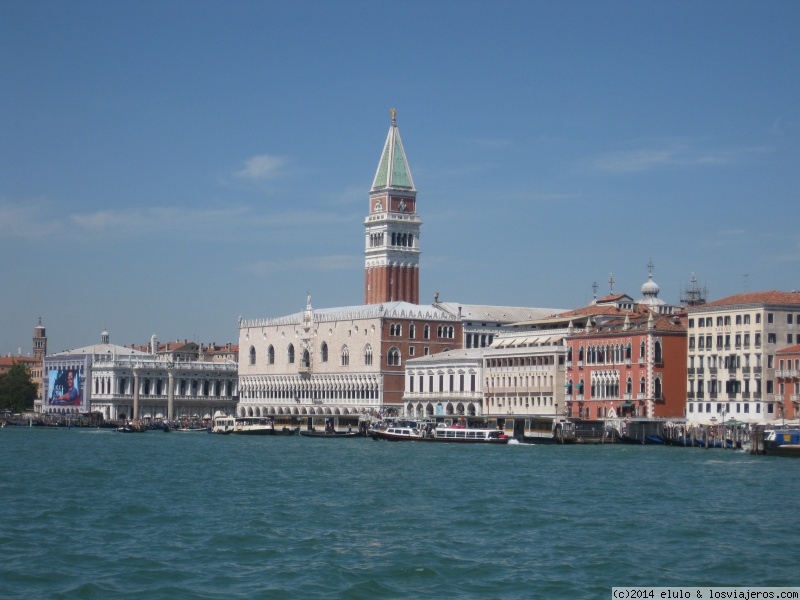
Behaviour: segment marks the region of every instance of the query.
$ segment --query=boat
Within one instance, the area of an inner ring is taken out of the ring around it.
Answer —
[[[575,442],[575,432],[573,424],[565,421],[559,421],[554,417],[533,417],[522,419],[505,419],[505,430],[507,435],[512,435],[516,439],[525,444],[567,444]]]
[[[360,437],[364,437],[357,431],[344,432],[338,431],[332,431],[300,430],[300,436],[329,439],[351,438]]]
[[[276,415],[272,417],[274,430],[276,435],[294,435],[299,432],[301,428],[301,424],[305,421],[305,417],[294,415]]]
[[[123,425],[116,428],[116,431],[120,433],[142,433],[147,431],[147,428],[142,427],[131,423],[127,423]]]
[[[764,431],[764,437],[763,441],[764,447],[763,453],[767,455],[800,457],[800,429],[768,429]]]
[[[510,439],[503,430],[465,427],[414,427],[411,423],[394,424],[384,429],[374,429],[369,433],[374,440],[399,441],[414,441],[452,443],[464,443],[507,444]]]
[[[215,417],[210,433],[219,434],[229,434],[233,432],[236,420],[234,417],[224,416],[224,417]]]
[[[236,417],[233,429],[230,433],[237,435],[275,435],[274,423],[269,417]]]

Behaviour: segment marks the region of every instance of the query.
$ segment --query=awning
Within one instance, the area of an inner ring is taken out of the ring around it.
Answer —
[[[620,403],[620,408],[629,408],[634,406],[633,403],[629,402],[625,402],[621,404]]]

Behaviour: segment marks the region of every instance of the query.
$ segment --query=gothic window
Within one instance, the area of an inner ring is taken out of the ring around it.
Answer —
[[[289,344],[287,351],[287,355],[288,363],[292,365],[295,361],[295,350],[293,344]]]
[[[639,393],[641,394],[645,394],[646,383],[644,377],[641,377],[640,382],[640,388]]]
[[[415,339],[415,326],[414,324],[410,324],[409,327],[409,338],[411,339]]]
[[[342,347],[341,356],[341,366],[348,366],[349,364],[349,351],[346,345]]]
[[[631,377],[629,377],[627,378],[626,387],[626,392],[627,394],[631,394],[632,392],[632,381]]]
[[[387,359],[387,366],[400,366],[401,362],[400,361],[400,352],[396,347],[392,347],[388,352]]]
[[[310,366],[310,355],[308,350],[307,349],[303,351],[303,353],[301,361],[301,366],[305,368],[309,368]]]
[[[367,344],[365,348],[364,355],[364,364],[367,365],[372,365],[373,356],[373,352],[372,348],[370,344]]]
[[[662,347],[661,342],[657,341],[654,346],[654,359],[656,364],[661,364],[663,359],[662,354]]]
[[[430,339],[430,334],[431,336],[430,329],[430,325],[426,324],[423,329],[423,339]]]
[[[255,348],[251,345],[249,352],[249,364],[251,365],[255,365],[256,361],[256,352]]]
[[[660,399],[662,390],[661,389],[661,380],[660,378],[656,378],[654,382],[654,395],[655,399]]]
[[[323,342],[321,346],[321,361],[323,362],[327,362],[328,360],[328,346],[326,342]]]
[[[271,365],[274,364],[275,360],[275,355],[274,348],[271,344],[268,348],[268,358],[267,362]]]
[[[392,323],[394,324],[390,324],[390,336],[398,337],[402,335],[402,325],[400,324],[396,324]]]

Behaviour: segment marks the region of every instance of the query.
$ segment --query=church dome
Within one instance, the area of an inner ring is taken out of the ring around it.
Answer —
[[[648,281],[643,284],[641,288],[641,292],[644,296],[637,303],[650,306],[665,305],[664,301],[658,298],[658,293],[660,292],[660,288],[657,283],[653,281],[651,272],[648,277]]]
[[[641,292],[645,297],[650,296],[657,296],[660,291],[660,288],[657,283],[652,280],[652,274],[650,274],[647,282],[643,284],[641,288]]]

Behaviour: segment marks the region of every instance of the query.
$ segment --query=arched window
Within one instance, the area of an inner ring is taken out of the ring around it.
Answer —
[[[640,344],[640,352],[639,357],[640,359],[644,359],[645,357],[645,344],[643,340]]]
[[[348,346],[343,346],[341,352],[341,366],[348,366],[349,364],[349,351],[347,347]]]
[[[426,339],[430,339],[430,325],[426,324],[423,329],[423,338]]]
[[[367,344],[364,351],[364,364],[367,365],[372,365],[373,356],[373,352],[372,348],[370,344]]]
[[[301,361],[301,366],[305,368],[310,368],[310,356],[309,351],[306,349],[304,349]]]
[[[654,360],[656,364],[661,364],[662,360],[662,346],[660,341],[656,341],[654,345]]]
[[[400,352],[396,347],[392,347],[388,352],[387,359],[387,366],[400,366],[401,363],[400,358]]]
[[[644,377],[641,377],[640,382],[640,388],[639,393],[641,394],[645,394],[646,383]]]
[[[288,363],[292,365],[295,361],[295,352],[293,344],[289,344],[287,351],[287,355]]]
[[[249,364],[251,365],[255,365],[256,361],[256,352],[255,348],[251,345],[249,352]]]
[[[268,364],[273,365],[275,362],[275,353],[274,348],[271,344],[268,348],[268,358],[267,360]]]
[[[321,346],[321,362],[324,362],[323,363],[328,361],[328,346],[326,342],[323,342]]]
[[[631,394],[632,392],[632,381],[631,377],[628,377],[627,379],[626,388],[626,392],[627,394]]]
[[[660,378],[656,378],[654,382],[654,398],[657,400],[661,398],[662,391],[661,386],[661,380]]]
[[[414,324],[410,324],[409,327],[409,338],[411,339],[415,339],[415,326]]]

